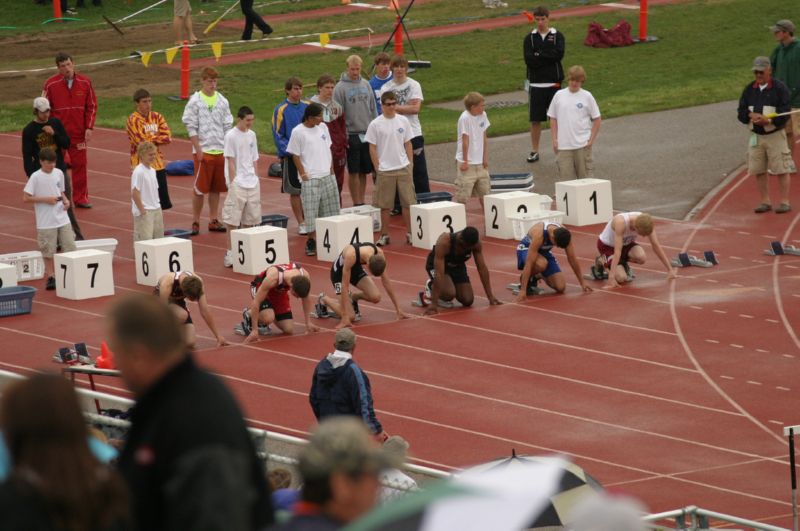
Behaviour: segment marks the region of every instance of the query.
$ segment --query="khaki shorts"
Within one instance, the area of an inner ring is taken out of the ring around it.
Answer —
[[[375,202],[378,207],[382,209],[390,209],[394,208],[395,195],[399,193],[401,206],[406,207],[417,203],[413,181],[411,164],[401,169],[388,171],[376,171],[377,176],[376,195],[377,199]]]
[[[159,238],[164,238],[164,226],[162,208],[154,210],[145,210],[144,213],[134,217],[134,232],[133,234],[134,242]]]
[[[559,150],[557,154],[557,164],[560,180],[569,180],[585,178],[592,178],[594,168],[593,164],[592,149],[589,145],[575,150]]]
[[[191,13],[191,6],[189,0],[174,0],[174,17],[185,17]]]
[[[43,229],[37,229],[37,238],[40,251],[45,258],[51,258],[60,244],[62,252],[68,252],[76,250],[74,233],[69,223],[57,228]]]
[[[457,202],[465,204],[470,197],[483,197],[491,192],[491,182],[489,172],[480,164],[469,165],[467,171],[461,171],[459,167],[461,163],[457,163],[457,176],[455,180],[455,184],[457,188],[455,196]]]
[[[250,226],[258,226],[261,222],[261,208],[260,183],[251,189],[244,188],[237,186],[233,181],[228,188],[228,193],[223,206],[222,219],[223,223],[236,227],[241,225]]]
[[[765,135],[755,135],[755,144],[748,147],[748,173],[752,175],[760,175],[769,172],[776,175],[782,175],[789,172],[789,149],[787,144],[785,130],[782,129],[771,134]]]

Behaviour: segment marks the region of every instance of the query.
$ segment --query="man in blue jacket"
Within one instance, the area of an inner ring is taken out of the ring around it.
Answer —
[[[773,77],[769,58],[761,56],[755,59],[752,68],[755,79],[744,88],[738,106],[738,120],[750,127],[751,133],[748,148],[748,173],[755,176],[761,200],[760,204],[754,209],[755,213],[764,213],[772,210],[767,177],[768,172],[778,177],[781,200],[775,212],[779,214],[789,212],[791,208],[789,200],[789,149],[786,142],[785,126],[790,108],[790,94],[785,84]]]
[[[356,337],[352,329],[344,328],[337,331],[334,342],[335,350],[319,362],[314,372],[309,399],[315,416],[319,422],[327,417],[342,415],[350,415],[359,417],[378,441],[383,443],[389,435],[384,431],[374,412],[370,382],[367,376],[355,362],[352,355],[355,349]]]
[[[303,82],[298,78],[293,76],[287,79],[284,87],[287,98],[274,109],[272,120],[272,133],[278,156],[282,164],[282,192],[289,194],[291,209],[299,225],[298,231],[302,236],[307,234],[302,206],[301,193],[301,184],[299,176],[291,155],[287,154],[287,148],[293,129],[303,122],[303,116],[309,101],[303,99]]]

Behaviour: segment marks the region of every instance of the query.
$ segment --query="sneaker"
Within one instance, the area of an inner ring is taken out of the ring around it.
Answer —
[[[220,223],[217,219],[213,219],[208,225],[208,230],[214,232],[221,232],[223,233],[227,231],[226,227]]]
[[[451,300],[446,301],[446,300],[439,299],[438,304],[439,307],[446,308],[453,308],[456,304]]]
[[[775,209],[775,213],[779,214],[791,212],[791,208],[790,204],[786,203],[782,203]]]
[[[361,320],[361,316],[359,306],[357,301],[352,298],[352,296],[351,295],[350,299],[354,312],[354,317],[353,322],[358,322]]]
[[[430,298],[426,293],[425,291],[419,291],[418,294],[417,298],[417,302],[420,307],[427,307],[430,303],[431,299]]]
[[[390,238],[388,234],[382,234],[376,244],[378,247],[382,247],[390,244]]]
[[[534,151],[532,151],[526,160],[530,163],[533,163],[538,161],[540,157],[538,152]]]
[[[46,286],[46,290],[55,290],[56,288],[56,281],[54,276],[50,276],[47,280]]]
[[[266,28],[264,32],[263,30],[262,37],[262,38],[266,38],[269,35],[274,31],[272,27],[268,24],[266,24]]]
[[[232,250],[227,250],[223,260],[224,267],[229,268],[231,268],[233,264],[232,254]]]
[[[390,211],[390,216],[397,216],[402,214],[402,212],[400,209],[394,208]]]
[[[194,222],[192,223],[191,234],[193,236],[195,236],[199,234],[199,224],[198,222]]]
[[[424,293],[426,298],[429,300],[432,298],[432,293],[433,281],[432,279],[428,279],[425,284],[424,289]]]
[[[262,336],[272,335],[272,331],[269,325],[265,325],[259,324],[258,327],[258,334]]]
[[[308,239],[305,248],[305,254],[308,256],[314,256],[317,254],[316,251],[316,243],[314,239]]]
[[[251,316],[249,308],[245,308],[242,313],[243,319],[240,326],[244,336],[249,336],[252,331],[251,322]]]
[[[627,276],[627,280],[628,282],[632,281],[635,277],[635,275],[627,262],[622,262],[621,264],[624,269]]]
[[[529,279],[528,284],[526,288],[526,295],[530,296],[539,294],[542,291],[537,287],[539,280],[539,278],[535,276],[531,276]]]
[[[412,235],[410,232],[406,234],[406,243],[408,244],[412,244]]]
[[[762,203],[754,209],[755,214],[756,213],[764,213],[769,211],[772,210],[772,206],[768,203]]]
[[[71,15],[77,15],[78,13],[77,11],[71,8],[67,8],[66,10],[66,14]]]
[[[308,233],[307,227],[306,227],[305,223],[301,223],[298,228],[298,234],[303,235],[307,235]]]
[[[315,305],[315,317],[323,319],[331,316],[327,307],[323,301],[324,293],[320,293],[318,297],[317,303]]]

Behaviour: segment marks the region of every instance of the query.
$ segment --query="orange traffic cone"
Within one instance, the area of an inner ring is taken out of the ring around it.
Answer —
[[[105,341],[101,341],[101,352],[96,360],[95,365],[97,368],[104,369],[115,369],[114,360],[114,354],[109,348]]]

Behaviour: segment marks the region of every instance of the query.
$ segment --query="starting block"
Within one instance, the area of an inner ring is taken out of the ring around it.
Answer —
[[[800,249],[792,245],[785,245],[785,246],[778,241],[772,241],[771,244],[771,249],[765,250],[763,254],[771,256],[790,255],[800,256]]]
[[[705,251],[702,259],[692,255],[688,255],[688,253],[680,253],[677,258],[672,260],[671,264],[676,267],[687,267],[692,266],[709,268],[719,264],[714,251]]]
[[[533,295],[541,295],[545,290],[530,284],[529,285],[525,293],[530,296]],[[521,283],[511,283],[506,286],[514,295],[518,295],[521,289]]]

